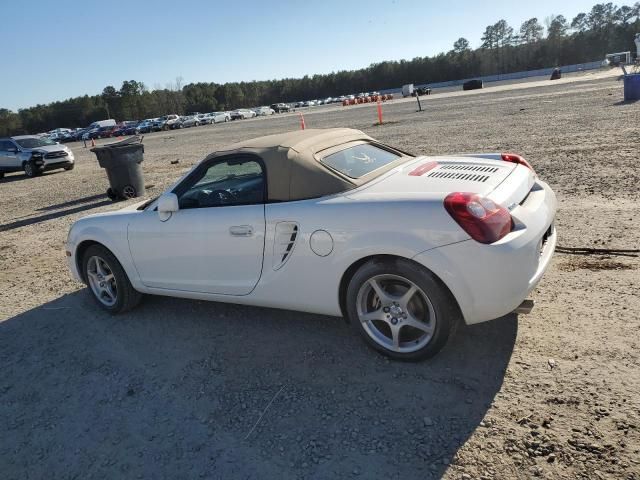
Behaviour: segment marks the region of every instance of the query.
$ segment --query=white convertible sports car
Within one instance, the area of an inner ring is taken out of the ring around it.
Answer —
[[[159,198],[114,212],[87,216],[72,225],[66,245],[69,266],[75,278],[86,283],[100,306],[114,314],[134,308],[144,293],[280,308],[345,317],[374,349],[395,358],[412,360],[431,356],[442,348],[457,321],[473,324],[493,319],[520,309],[548,266],[557,242],[554,222],[556,196],[522,157],[510,153],[435,157],[413,156],[380,143],[360,131],[349,129],[309,130],[258,138],[224,148],[209,155]]]

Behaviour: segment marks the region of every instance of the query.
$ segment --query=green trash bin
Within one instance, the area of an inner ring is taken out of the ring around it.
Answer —
[[[90,150],[96,154],[99,165],[106,171],[110,187],[107,191],[107,195],[113,200],[128,199],[143,196],[145,192],[143,172],[141,165],[143,159],[144,147],[139,137],[134,137],[120,142],[95,147]]]

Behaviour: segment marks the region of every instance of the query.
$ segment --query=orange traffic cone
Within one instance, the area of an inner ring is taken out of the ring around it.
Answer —
[[[96,146],[95,141],[92,137],[91,142],[91,146],[94,147]]]
[[[300,124],[301,130],[305,130],[305,121],[302,113],[300,113]]]

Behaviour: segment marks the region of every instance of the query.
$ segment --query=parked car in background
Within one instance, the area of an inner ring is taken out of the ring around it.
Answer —
[[[178,122],[180,117],[176,114],[171,114],[160,117],[154,121],[153,131],[162,131],[160,130],[166,131],[172,129],[175,123]]]
[[[74,156],[72,151],[68,148],[44,137],[26,135],[3,138],[0,139],[0,178],[4,177],[5,173],[11,172],[22,171],[29,177],[34,177],[45,171],[62,168],[71,171],[74,167]]]
[[[238,109],[231,112],[231,117],[230,115],[231,120],[237,120],[242,119],[253,118],[257,116],[255,112],[251,110],[247,109]]]
[[[419,96],[425,95],[429,95],[432,93],[432,89],[428,86],[421,86],[423,87],[419,87],[415,88],[413,95],[414,96],[418,95]]]
[[[68,135],[73,130],[66,128],[57,128],[59,129],[52,130],[46,133],[45,137],[46,136],[55,142],[59,142],[64,137]]]
[[[152,131],[154,120],[152,119],[146,119],[138,124],[136,127],[136,133],[138,134],[143,133],[149,133]]]
[[[94,139],[107,138],[111,137],[111,132],[113,131],[114,127],[115,126],[104,126],[96,129],[91,130],[88,135],[88,139]]]
[[[229,113],[225,112],[213,112],[209,114],[211,116],[212,122],[213,123],[222,123],[227,122],[231,120],[230,115]]]
[[[483,87],[483,81],[478,79],[474,79],[463,83],[463,90],[465,91],[469,90],[482,89]]]
[[[285,113],[291,111],[291,107],[288,104],[282,103],[271,104],[270,108],[274,110],[275,113]]]
[[[254,110],[257,116],[267,116],[275,114],[275,110],[269,107],[265,106],[261,107],[259,107],[255,109]]]
[[[69,130],[69,131],[62,135],[58,141],[61,143],[74,142],[77,138],[78,132],[82,129],[72,129],[74,130]]]
[[[179,128],[187,128],[200,125],[200,123],[199,119],[197,115],[190,115],[192,116],[187,116],[182,118],[180,121],[178,129]]]
[[[130,124],[125,127],[122,133],[122,135],[135,135],[137,127],[140,123],[139,121],[130,121]]]
[[[117,125],[112,132],[112,136],[116,137],[121,136],[131,135],[135,134],[135,129],[139,122],[133,121],[125,121]]]
[[[198,120],[200,125],[208,125],[212,123],[212,119],[209,113],[203,113],[196,116]]]

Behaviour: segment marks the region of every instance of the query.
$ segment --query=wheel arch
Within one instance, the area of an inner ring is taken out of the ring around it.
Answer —
[[[411,263],[419,268],[428,272],[433,275],[436,280],[448,295],[454,306],[460,313],[461,311],[458,301],[448,287],[436,273],[412,259],[398,255],[386,254],[377,254],[364,257],[354,262],[346,269],[341,278],[339,285],[339,305],[345,322],[349,323],[349,319],[347,314],[346,301],[346,294],[349,283],[360,267],[370,261],[391,261],[402,260]]]
[[[90,247],[94,245],[98,245],[103,247],[113,253],[107,246],[99,242],[94,240],[88,239],[89,240],[84,240],[76,247],[75,256],[75,262],[77,271],[85,284],[87,281],[87,277],[86,279],[82,263],[85,253],[88,249]]]

